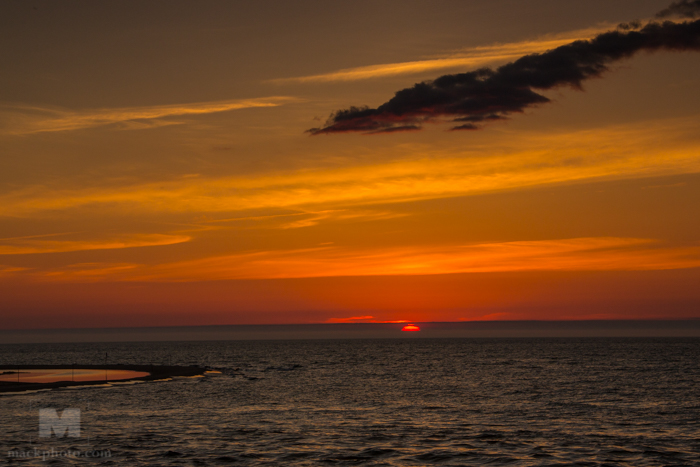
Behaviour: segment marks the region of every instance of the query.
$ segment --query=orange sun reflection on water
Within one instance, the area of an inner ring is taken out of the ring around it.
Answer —
[[[401,331],[405,331],[412,332],[420,331],[420,327],[416,325],[412,324],[409,324],[402,327]]]

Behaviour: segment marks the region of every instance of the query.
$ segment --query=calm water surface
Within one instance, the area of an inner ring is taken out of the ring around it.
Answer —
[[[400,466],[441,465],[602,465],[617,466],[700,465],[700,339],[390,339],[384,340],[262,341],[79,344],[0,345],[0,364],[102,363],[106,355],[109,363],[208,365],[222,372],[201,378],[0,396],[0,461],[13,465],[212,465],[377,465]],[[39,438],[39,408],[81,409],[81,438]],[[8,453],[51,451],[109,452],[109,458],[8,457]]]

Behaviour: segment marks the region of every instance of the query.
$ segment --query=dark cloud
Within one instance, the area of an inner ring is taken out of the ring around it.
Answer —
[[[501,120],[505,117],[495,114],[491,114],[489,115],[475,115],[460,117],[453,119],[454,122],[480,122],[492,120]]]
[[[405,125],[401,126],[393,126],[376,130],[370,132],[370,134],[389,133],[397,132],[416,131],[422,128],[418,125]]]
[[[470,123],[467,124],[464,124],[453,127],[449,130],[453,131],[470,130],[476,130],[480,128],[474,124]]]
[[[535,91],[546,90],[564,86],[580,89],[584,80],[600,76],[609,69],[609,65],[643,51],[673,50],[677,51],[700,50],[700,20],[678,23],[669,21],[649,23],[643,26],[638,22],[624,23],[615,30],[601,34],[592,39],[576,41],[541,54],[530,54],[496,69],[484,68],[469,72],[442,76],[432,81],[423,82],[397,92],[393,98],[376,108],[364,107],[352,107],[334,112],[323,127],[308,130],[311,135],[348,132],[382,133],[420,129],[423,123],[447,119],[462,124],[455,126],[451,130],[472,130],[478,128],[477,124],[506,118],[510,114],[523,112],[527,108],[550,102],[548,98]],[[685,1],[673,3],[667,10],[673,10],[687,16],[698,9],[699,0]]]
[[[700,0],[682,0],[673,3],[667,8],[659,12],[656,16],[659,18],[664,18],[672,16],[677,16],[689,18],[695,18],[700,15]]]

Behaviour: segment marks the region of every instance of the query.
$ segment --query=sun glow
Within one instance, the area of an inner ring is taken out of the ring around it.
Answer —
[[[115,25],[144,15],[109,13],[108,2],[92,2],[86,17],[66,7],[43,12],[26,2],[0,2],[4,33],[14,46],[6,48],[0,98],[0,340],[5,329],[320,324],[336,333],[379,329],[399,337],[436,337],[436,323],[462,320],[700,318],[700,93],[699,20],[675,16],[653,21],[650,2],[628,2],[628,16],[613,2],[603,2],[582,19],[585,2],[550,9],[547,2],[507,2],[512,12],[505,18],[495,3],[482,0],[436,8],[427,2],[383,4],[368,13],[351,2],[328,2],[328,8],[269,8],[255,1],[241,11],[235,2],[214,2],[217,8],[172,11],[135,25]],[[673,2],[676,13],[697,2]]]

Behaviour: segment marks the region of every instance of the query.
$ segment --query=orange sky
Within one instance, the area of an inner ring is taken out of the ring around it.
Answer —
[[[497,0],[444,2],[282,2],[174,4],[165,9],[141,2],[99,3],[9,3],[0,5],[0,58],[4,64],[0,90],[0,329],[367,321],[438,321],[528,319],[700,318],[700,92],[700,55],[696,52],[643,53],[613,65],[602,77],[586,81],[581,91],[563,87],[543,92],[552,101],[475,131],[451,132],[449,124],[436,122],[419,131],[371,135],[355,134],[309,135],[305,130],[322,125],[331,112],[354,105],[379,106],[402,88],[446,74],[499,65],[610,30],[623,21],[650,19],[669,2],[663,0],[562,2]]]

